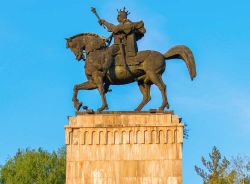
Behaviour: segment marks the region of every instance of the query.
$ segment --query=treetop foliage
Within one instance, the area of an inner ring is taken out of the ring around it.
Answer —
[[[65,184],[65,173],[66,167],[65,169],[66,159],[65,148],[58,149],[58,151],[50,153],[40,148],[38,150],[34,150],[27,149],[23,150],[19,149],[14,157],[9,159],[1,168],[0,173],[0,183],[3,184]]]
[[[203,183],[206,184],[250,184],[250,178],[249,176],[250,162],[245,160],[240,157],[236,159],[232,159],[233,164],[225,157],[222,158],[220,151],[214,146],[211,153],[209,155],[209,159],[211,160],[207,160],[203,157],[201,158],[202,164],[205,169],[203,169],[197,166],[195,166],[195,170],[198,175],[203,179]],[[230,164],[232,165],[230,168]]]

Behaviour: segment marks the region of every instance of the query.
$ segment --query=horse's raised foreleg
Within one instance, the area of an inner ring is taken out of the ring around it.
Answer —
[[[96,72],[93,74],[92,75],[93,80],[96,85],[99,92],[101,96],[102,100],[102,106],[96,111],[101,112],[103,112],[101,111],[106,110],[108,109],[108,105],[106,100],[105,91],[104,87],[103,76],[102,72],[96,71],[98,72]]]
[[[160,74],[157,74],[153,72],[147,72],[147,75],[152,82],[153,83],[158,87],[162,95],[162,104],[159,108],[159,110],[164,110],[164,108],[169,108],[169,106],[166,93],[166,85],[164,83]]]
[[[139,105],[135,110],[136,111],[141,111],[142,108],[151,100],[150,93],[150,88],[151,84],[147,84],[140,82],[138,82],[138,85],[142,94],[143,94],[143,99],[141,103]]]
[[[79,89],[80,90],[90,90],[98,88],[96,87],[98,86],[94,83],[92,82],[94,81],[89,81],[79,84],[75,85],[74,88],[74,92],[72,100],[75,108],[78,112],[79,111],[82,105],[82,102],[79,101],[77,97]]]

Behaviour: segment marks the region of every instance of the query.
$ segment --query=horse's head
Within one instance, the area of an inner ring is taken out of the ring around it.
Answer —
[[[84,58],[83,50],[85,50],[87,54],[88,53],[92,51],[94,51],[103,47],[106,47],[106,39],[102,38],[95,34],[91,33],[82,33],[84,34],[79,34],[69,38],[66,38],[66,47],[71,49],[71,50],[74,54],[75,55],[77,60],[79,61]]]
[[[84,59],[83,51],[85,47],[84,42],[83,44],[83,39],[81,42],[78,37],[78,39],[77,39],[72,37],[70,38],[66,38],[66,48],[70,48],[72,52],[73,52],[75,56],[77,61],[81,61],[79,60]]]

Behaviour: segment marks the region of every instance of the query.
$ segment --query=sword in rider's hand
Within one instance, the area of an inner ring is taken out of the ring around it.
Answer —
[[[91,7],[91,10],[97,18],[100,25],[101,25],[105,28],[106,28],[101,22],[101,18],[100,17],[97,13],[95,8],[93,7]]]

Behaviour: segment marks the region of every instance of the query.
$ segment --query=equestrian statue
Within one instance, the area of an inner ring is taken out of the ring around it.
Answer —
[[[78,100],[77,96],[79,90],[87,90],[98,89],[102,99],[102,105],[96,112],[101,112],[108,109],[108,106],[105,93],[112,91],[108,89],[110,85],[122,85],[137,82],[140,90],[143,96],[143,100],[135,110],[135,111],[139,111],[151,100],[150,91],[151,84],[155,84],[161,92],[162,98],[162,103],[158,110],[164,110],[165,108],[169,108],[166,92],[166,86],[162,79],[162,75],[165,69],[166,64],[166,60],[173,59],[181,59],[185,62],[192,81],[196,76],[196,68],[194,58],[191,50],[187,47],[183,45],[179,45],[172,48],[164,54],[157,51],[147,50],[138,52],[137,41],[144,37],[146,31],[143,21],[133,22],[126,17],[130,14],[125,8],[116,11],[118,11],[117,19],[119,23],[118,25],[114,25],[103,19],[101,19],[97,13],[95,8],[91,8],[91,11],[97,16],[99,24],[112,33],[108,38],[102,37],[94,33],[84,33],[76,35],[66,39],[67,42],[66,47],[71,49],[78,61],[83,60],[85,61],[85,71],[87,82],[74,85],[74,92],[72,100],[76,110],[79,111],[83,104]],[[113,45],[109,46],[112,40],[114,39]],[[84,110],[88,108],[87,106],[83,106]]]

